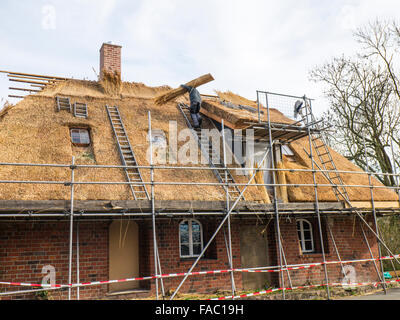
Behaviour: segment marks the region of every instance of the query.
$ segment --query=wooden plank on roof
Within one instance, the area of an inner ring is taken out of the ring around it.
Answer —
[[[27,83],[32,84],[38,84],[47,85],[50,83],[46,82],[41,82],[35,81],[23,80],[13,79],[9,79],[10,81],[15,82]]]
[[[38,80],[52,82],[59,82],[64,80],[55,79],[51,79],[36,77],[22,76],[12,75],[8,75],[9,78],[17,79],[21,79]]]
[[[72,79],[62,77],[52,76],[42,75],[32,74],[17,72],[8,71],[0,70],[0,73],[6,73],[12,75],[30,76],[35,77],[51,79],[69,80],[71,80]]]
[[[27,88],[23,88],[9,87],[10,90],[17,90],[22,91],[35,92],[39,92],[42,90],[31,89]]]

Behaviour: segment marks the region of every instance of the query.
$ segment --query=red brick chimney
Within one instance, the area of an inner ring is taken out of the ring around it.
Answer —
[[[122,46],[116,45],[111,43],[113,42],[103,43],[103,44],[100,50],[100,77],[99,81],[103,79],[103,72],[106,71],[112,73],[116,73],[121,75],[121,50]]]

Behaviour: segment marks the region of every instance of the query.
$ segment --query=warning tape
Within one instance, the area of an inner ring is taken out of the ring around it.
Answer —
[[[115,280],[111,280],[88,282],[73,284],[39,284],[16,282],[0,282],[0,285],[43,288],[59,289],[68,288],[76,288],[80,287],[101,285],[128,282],[149,280],[170,278],[177,277],[200,275],[223,274],[232,272],[255,273],[274,273],[312,268],[317,266],[339,264],[349,264],[363,262],[367,262],[396,259],[400,257],[400,255],[393,256],[388,256],[380,258],[345,261],[336,261],[306,264],[302,265],[295,265],[285,268],[279,268],[279,266],[259,268],[237,269],[231,269],[211,271],[203,271],[187,273],[175,273],[152,276],[130,278]],[[279,290],[278,288],[273,290]]]
[[[313,288],[330,286],[331,287],[344,286],[353,287],[368,286],[372,285],[376,287],[380,284],[386,283],[384,284],[399,283],[400,280],[391,280],[393,281],[377,282],[354,283],[337,283],[325,284],[315,285],[301,286],[289,288],[281,288],[273,289],[262,291],[234,296],[229,296],[206,299],[208,301],[216,301],[246,298],[251,297],[269,294],[275,292],[284,291],[290,291]]]

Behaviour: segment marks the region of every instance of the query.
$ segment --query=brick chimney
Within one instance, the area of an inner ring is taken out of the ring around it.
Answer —
[[[111,43],[113,42],[103,43],[103,44],[100,50],[100,79],[98,80],[103,80],[103,71],[114,73],[121,75],[121,50],[122,46],[116,45]]]

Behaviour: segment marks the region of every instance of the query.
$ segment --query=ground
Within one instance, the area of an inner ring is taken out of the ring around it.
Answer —
[[[387,294],[386,296],[381,288],[369,287],[361,287],[354,290],[345,290],[339,287],[331,288],[331,299],[334,300],[400,300],[400,285],[390,285],[387,290]],[[286,293],[286,300],[326,300],[327,293],[325,288],[320,287],[315,289],[297,290],[292,292],[288,291]],[[202,295],[178,294],[175,298],[175,300],[206,300],[221,297],[229,296],[231,292],[221,292],[216,294]],[[274,293],[246,298],[248,300],[282,300],[282,292],[274,292]],[[156,300],[155,296],[144,299],[147,300]],[[251,292],[241,292],[237,295],[245,294]],[[164,299],[166,300],[170,300],[170,294]],[[162,299],[160,294],[160,299]]]
[[[383,290],[380,290],[374,293],[358,296],[342,298],[342,300],[400,300],[400,288],[392,288],[387,290],[387,294],[385,294]]]

